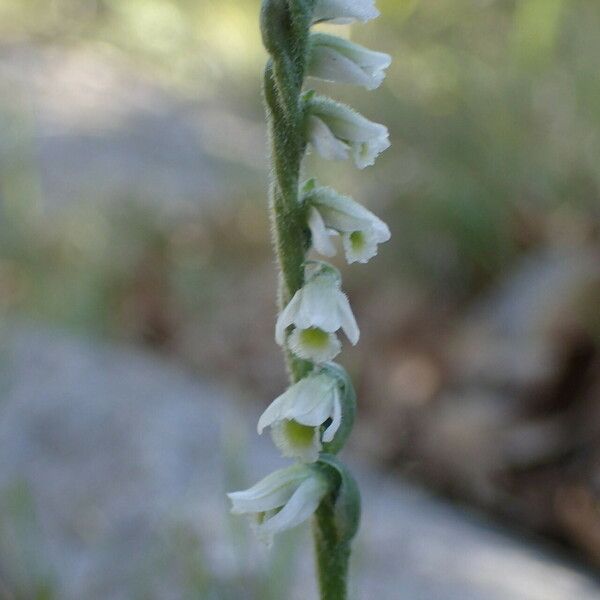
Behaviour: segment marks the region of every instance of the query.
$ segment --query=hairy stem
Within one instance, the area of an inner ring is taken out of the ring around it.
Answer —
[[[331,500],[324,500],[315,514],[313,525],[316,559],[321,600],[346,600],[347,580],[350,551],[350,542],[338,542],[335,524],[333,506]]]
[[[297,108],[289,113],[294,113],[295,119],[286,118],[280,106],[275,78],[275,72],[271,60],[267,65],[265,72],[264,92],[269,116],[273,175],[270,192],[270,210],[275,248],[280,272],[279,295],[279,309],[282,310],[294,294],[304,284],[304,266],[308,244],[306,229],[305,212],[299,197],[299,183],[301,164],[305,149],[302,132],[302,113],[299,106],[300,98],[300,88],[296,97]],[[312,363],[296,358],[287,350],[286,359],[292,380],[297,381],[303,378],[312,368]]]

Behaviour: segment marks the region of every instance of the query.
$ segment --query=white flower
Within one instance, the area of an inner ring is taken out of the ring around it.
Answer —
[[[280,345],[284,345],[286,329],[293,324],[296,328],[289,338],[289,348],[298,356],[318,363],[330,360],[340,351],[340,343],[334,333],[341,327],[350,341],[354,345],[359,341],[359,331],[347,297],[341,290],[339,276],[328,268],[322,268],[309,278],[303,287],[296,292],[289,303],[279,316],[276,326],[276,340]]]
[[[232,514],[254,514],[257,519],[257,528],[259,536],[268,541],[273,534],[296,526],[311,516],[318,507],[322,499],[329,490],[329,483],[326,476],[313,467],[302,464],[297,464],[290,467],[276,471],[269,475],[249,489],[227,494],[232,503]]]
[[[361,169],[374,164],[376,157],[390,146],[388,129],[384,125],[372,122],[349,107],[327,98],[319,97],[311,97],[308,104],[309,108],[307,123],[307,136],[308,140],[319,154],[325,159],[339,160],[348,158],[351,153],[357,167]]]
[[[313,16],[314,22],[324,21],[328,21],[339,24],[346,24],[355,21],[366,22],[379,16],[379,12],[375,6],[374,0],[317,0]]]
[[[260,435],[265,428],[270,426],[273,440],[284,456],[291,458],[299,458],[307,463],[316,461],[322,448],[320,427],[329,420],[332,420],[323,433],[322,438],[323,442],[331,442],[341,423],[342,412],[338,379],[324,372],[310,375],[296,383],[272,402],[259,419],[257,430]]]
[[[307,75],[328,81],[359,85],[371,90],[379,87],[385,77],[385,69],[391,64],[391,58],[388,54],[372,51],[364,47],[339,37],[321,33],[311,34],[310,55],[307,70]]]
[[[327,256],[322,250],[330,250],[323,239],[327,236],[327,242],[332,245],[329,237],[328,230],[334,230],[342,235],[346,258],[349,263],[357,262],[364,263],[377,254],[377,245],[389,240],[391,236],[388,226],[374,214],[348,196],[341,195],[331,188],[327,187],[319,187],[311,190],[304,199],[310,204],[308,224],[312,234],[314,248],[319,252]]]

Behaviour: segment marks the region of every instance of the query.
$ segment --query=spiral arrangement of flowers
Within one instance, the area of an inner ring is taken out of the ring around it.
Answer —
[[[350,434],[355,419],[356,397],[350,378],[342,366],[331,361],[341,352],[340,329],[351,344],[357,344],[360,333],[337,268],[324,261],[307,259],[310,250],[327,258],[336,254],[336,239],[340,238],[347,263],[366,263],[377,254],[378,245],[391,238],[387,225],[357,201],[311,179],[301,183],[302,161],[309,147],[326,160],[352,159],[360,170],[373,164],[378,155],[390,146],[387,127],[371,121],[344,104],[302,89],[306,77],[361,86],[371,91],[381,85],[391,57],[335,36],[311,31],[313,25],[320,22],[339,23],[366,22],[380,15],[373,0],[262,0],[261,21],[263,40],[270,57],[265,70],[264,93],[271,140],[272,176],[270,202],[275,247],[280,269],[280,313],[276,323],[275,339],[285,350],[292,382],[288,390],[274,400],[259,419],[258,432],[269,429],[274,442],[284,456],[296,460],[292,466],[274,472],[249,489],[228,494],[235,512],[254,515],[258,532],[264,539],[313,517],[320,591],[323,600],[340,600],[346,597],[348,563],[351,543],[360,521],[360,498],[356,482],[337,456]]]

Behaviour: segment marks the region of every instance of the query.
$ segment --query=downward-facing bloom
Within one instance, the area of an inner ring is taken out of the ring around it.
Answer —
[[[297,464],[290,467],[275,471],[247,490],[227,494],[232,503],[232,514],[250,514],[256,517],[258,534],[265,540],[269,540],[272,535],[287,529],[291,529],[310,517],[319,505],[323,497],[328,493],[330,485],[326,476],[315,467],[303,464]]]
[[[375,0],[317,0],[313,15],[314,22],[327,21],[339,24],[346,24],[355,21],[366,22],[379,16],[379,12],[375,6]]]
[[[379,87],[385,77],[385,69],[391,64],[391,57],[387,54],[370,50],[364,47],[342,38],[322,33],[314,33],[311,37],[309,62],[307,68],[307,74],[313,77],[333,82],[353,84],[362,86],[369,90]]]
[[[340,276],[331,269],[322,268],[310,277],[301,289],[296,292],[289,303],[279,316],[276,326],[276,341],[282,346],[285,342],[285,334],[288,327],[294,324],[295,328],[288,339],[288,345],[291,351],[299,357],[319,363],[331,360],[340,352],[341,345],[335,333],[338,329],[342,328],[350,341],[354,346],[359,340],[359,330],[347,297],[341,290]]]
[[[313,244],[315,249],[326,256],[331,256],[331,250],[336,253],[330,238],[330,230],[337,232],[342,236],[346,259],[350,263],[356,262],[365,263],[377,254],[377,245],[389,240],[391,236],[388,226],[369,210],[351,198],[340,194],[328,187],[318,187],[313,189],[306,195],[305,200],[310,206],[308,224],[311,231]]]
[[[257,430],[260,435],[266,427],[271,427],[272,438],[285,457],[298,458],[306,462],[316,461],[322,448],[321,437],[321,425],[328,424],[322,434],[322,442],[331,442],[341,423],[342,413],[339,383],[337,379],[325,371],[310,375],[296,383],[272,402],[259,419]]]
[[[374,164],[376,157],[390,146],[388,129],[383,125],[370,121],[349,107],[328,98],[315,96],[310,98],[308,103],[307,128],[307,138],[317,152],[324,158],[334,160],[343,160],[352,155],[357,167],[361,169]]]

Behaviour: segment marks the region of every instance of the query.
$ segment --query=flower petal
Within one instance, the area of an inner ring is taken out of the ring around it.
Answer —
[[[322,217],[317,209],[312,206],[309,211],[308,220],[308,225],[311,232],[312,244],[315,250],[324,256],[331,257],[336,254],[336,250],[330,238],[330,235],[326,228]]]
[[[316,96],[309,100],[310,115],[307,120],[308,132],[308,139],[319,153],[325,158],[346,158],[348,146],[352,149],[352,155],[357,166],[362,169],[372,164],[377,156],[390,146],[388,130],[384,125],[370,121],[349,107],[324,97]],[[336,141],[344,152],[340,151],[336,153]]]
[[[334,332],[340,327],[337,306],[337,294],[339,285],[335,277],[329,274],[318,274],[307,281],[302,290],[302,297],[301,306],[293,323],[300,329],[317,328],[330,333]]]
[[[362,142],[366,142],[388,136],[388,131],[385,125],[371,121],[348,106],[326,98],[319,97],[311,103],[314,118],[321,120],[334,136],[339,139],[344,140],[348,143]]]
[[[265,533],[272,534],[295,527],[312,515],[318,507],[322,499],[328,491],[328,483],[325,478],[314,473],[302,483],[285,505],[276,515],[266,520],[259,528]]]
[[[308,119],[308,140],[313,146],[316,152],[321,156],[327,160],[344,160],[348,158],[350,150],[349,146],[335,136],[322,119],[311,115]]]
[[[303,465],[294,465],[285,469],[281,469],[272,473],[247,490],[240,491],[227,494],[232,502],[232,513],[236,514],[262,512],[278,508],[287,502],[292,496],[300,484],[310,475],[310,471]]]
[[[317,187],[307,195],[307,199],[319,212],[327,228],[333,229],[339,232],[351,232],[359,230],[372,229],[377,233],[378,244],[390,239],[390,231],[386,224],[374,214],[351,197],[340,194],[329,187]]]
[[[335,49],[322,46],[316,46],[311,53],[311,61],[308,66],[307,74],[312,77],[331,82],[359,85],[369,89],[373,89],[379,85],[384,79],[383,73],[377,85],[374,85],[373,79],[358,65]]]
[[[373,215],[375,217],[371,224],[372,230],[377,244],[385,243],[391,239],[391,233],[389,228],[385,222]]]
[[[342,412],[339,386],[336,384],[334,392],[333,402],[332,421],[331,423],[323,433],[322,438],[324,442],[331,442],[340,426],[342,421]]]
[[[287,328],[294,323],[294,320],[300,306],[301,300],[301,295],[300,290],[295,293],[291,300],[280,314],[277,320],[276,325],[275,337],[276,341],[279,345],[283,345],[285,341],[285,333]]]
[[[286,409],[289,402],[295,396],[294,391],[294,385],[292,387],[275,399],[260,416],[257,426],[257,431],[260,436],[264,429],[279,420],[286,418]]]
[[[353,157],[356,165],[359,169],[363,169],[374,164],[377,157],[391,145],[389,141],[387,130],[387,128],[384,135],[383,133],[380,137],[361,143],[356,143],[352,145]]]
[[[385,77],[385,69],[391,64],[391,57],[387,54],[374,51],[343,38],[323,33],[313,33],[310,39],[311,43],[307,75],[328,81],[360,85],[370,90],[379,87]]]
[[[320,426],[330,417],[333,409],[333,395],[337,385],[337,380],[326,373],[315,374],[309,375],[291,386],[288,390],[275,399],[259,419],[258,428],[259,434],[267,427],[278,421],[287,420],[293,420],[303,425],[312,426]]]
[[[366,22],[379,16],[379,12],[375,6],[374,0],[317,0],[313,15],[314,22],[327,21],[338,24],[347,24],[356,21]]]
[[[354,345],[358,342],[360,335],[359,329],[352,311],[347,296],[340,290],[338,298],[338,307],[341,326],[350,342]]]

